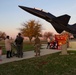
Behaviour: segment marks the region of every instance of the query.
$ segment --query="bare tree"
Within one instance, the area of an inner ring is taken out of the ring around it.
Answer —
[[[46,39],[51,37],[52,35],[53,37],[53,33],[51,32],[45,32],[43,35]]]

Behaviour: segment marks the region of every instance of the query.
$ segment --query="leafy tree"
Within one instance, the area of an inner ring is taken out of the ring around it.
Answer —
[[[40,23],[38,22],[40,21],[31,20],[27,22],[22,24],[23,26],[23,28],[20,28],[21,33],[26,37],[28,37],[31,43],[32,38],[36,36],[36,35],[41,36],[41,30],[42,28]]]

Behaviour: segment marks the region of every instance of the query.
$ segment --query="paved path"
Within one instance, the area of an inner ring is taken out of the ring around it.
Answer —
[[[30,58],[35,57],[35,55],[34,51],[26,51],[28,52],[24,52],[24,54],[23,58],[18,58],[14,56],[15,57],[10,58],[6,58],[6,55],[3,55],[2,57],[2,61],[0,61],[0,64],[2,64],[10,62],[17,61]],[[41,55],[39,56],[41,56],[53,53],[60,52],[61,50],[48,49],[46,49],[46,45],[43,45],[42,48],[44,49],[41,49]]]

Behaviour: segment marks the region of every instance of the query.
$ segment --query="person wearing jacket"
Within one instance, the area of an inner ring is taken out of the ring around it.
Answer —
[[[11,40],[8,35],[7,37],[6,35],[5,44],[5,48],[7,52],[6,54],[6,58],[8,58],[12,57],[11,46],[12,41]]]
[[[34,38],[34,43],[35,51],[33,51],[37,54],[34,56],[40,56],[40,51],[41,45],[40,40],[38,36],[36,36],[35,40]]]
[[[23,56],[23,39],[24,39],[21,35],[21,33],[18,33],[17,38],[16,36],[15,42],[17,49],[17,57],[22,58]]]

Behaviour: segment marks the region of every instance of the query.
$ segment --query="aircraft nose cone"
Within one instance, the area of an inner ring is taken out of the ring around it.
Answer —
[[[34,12],[32,8],[27,7],[23,6],[19,6],[20,8],[26,11],[32,13],[30,12]]]
[[[18,6],[23,9],[27,9],[27,7],[22,6]]]
[[[22,8],[24,7],[19,5],[20,8]]]

